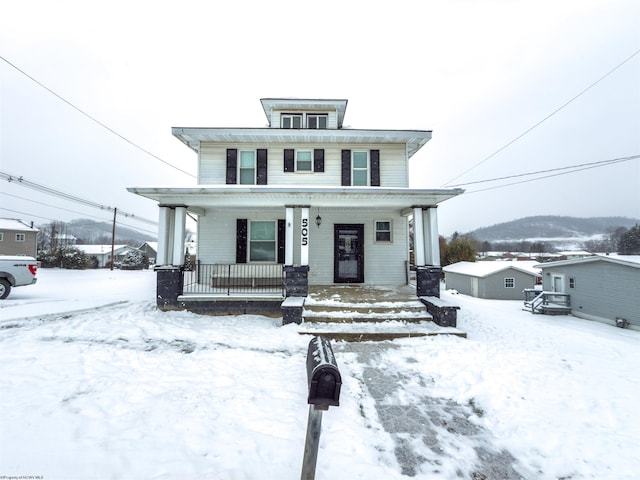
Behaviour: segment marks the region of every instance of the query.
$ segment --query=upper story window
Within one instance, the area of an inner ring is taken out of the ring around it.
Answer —
[[[302,114],[281,114],[281,128],[289,129],[293,128],[298,129],[302,128],[303,124],[303,118]]]
[[[15,237],[15,241],[18,242],[25,242],[26,238],[26,235],[21,233],[16,233]]]
[[[0,232],[0,241],[4,241],[3,240],[4,233],[2,232]]]
[[[352,154],[352,186],[368,186],[369,158],[368,152],[364,151],[353,151]]]
[[[256,170],[255,151],[240,151],[239,172],[239,184],[249,184],[251,185],[256,183]]]
[[[305,150],[296,150],[296,171],[301,172],[312,172],[312,152]]]
[[[328,114],[307,114],[307,129],[327,129]]]

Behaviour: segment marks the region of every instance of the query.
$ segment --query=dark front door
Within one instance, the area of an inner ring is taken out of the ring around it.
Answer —
[[[336,224],[334,227],[334,283],[364,283],[364,225],[360,224]]]

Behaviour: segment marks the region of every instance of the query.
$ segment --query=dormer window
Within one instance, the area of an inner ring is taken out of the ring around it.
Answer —
[[[327,129],[327,118],[328,118],[327,114],[307,114],[307,128],[312,129]]]
[[[302,114],[281,114],[281,128],[288,129],[298,129],[302,128],[303,122],[303,118]]]

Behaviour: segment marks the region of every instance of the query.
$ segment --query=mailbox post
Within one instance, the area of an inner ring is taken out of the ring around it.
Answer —
[[[323,337],[314,337],[309,344],[307,358],[308,397],[309,413],[301,480],[314,480],[321,429],[323,411],[328,410],[329,406],[339,406],[339,399],[342,382],[340,373],[329,340]]]

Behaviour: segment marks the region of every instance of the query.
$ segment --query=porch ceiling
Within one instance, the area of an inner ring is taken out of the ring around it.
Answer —
[[[420,130],[371,130],[349,129],[290,129],[268,128],[194,128],[172,127],[172,134],[194,151],[199,153],[201,142],[230,143],[281,143],[285,144],[306,143],[345,144],[406,144],[409,158],[414,154],[431,139],[432,132]]]
[[[287,205],[307,205],[315,207],[378,208],[401,209],[417,206],[435,205],[463,193],[464,189],[422,189],[366,187],[289,187],[230,185],[228,186],[205,186],[176,188],[170,187],[128,187],[128,191],[167,205],[185,205],[194,211],[213,207],[242,208],[266,208],[283,207]]]

